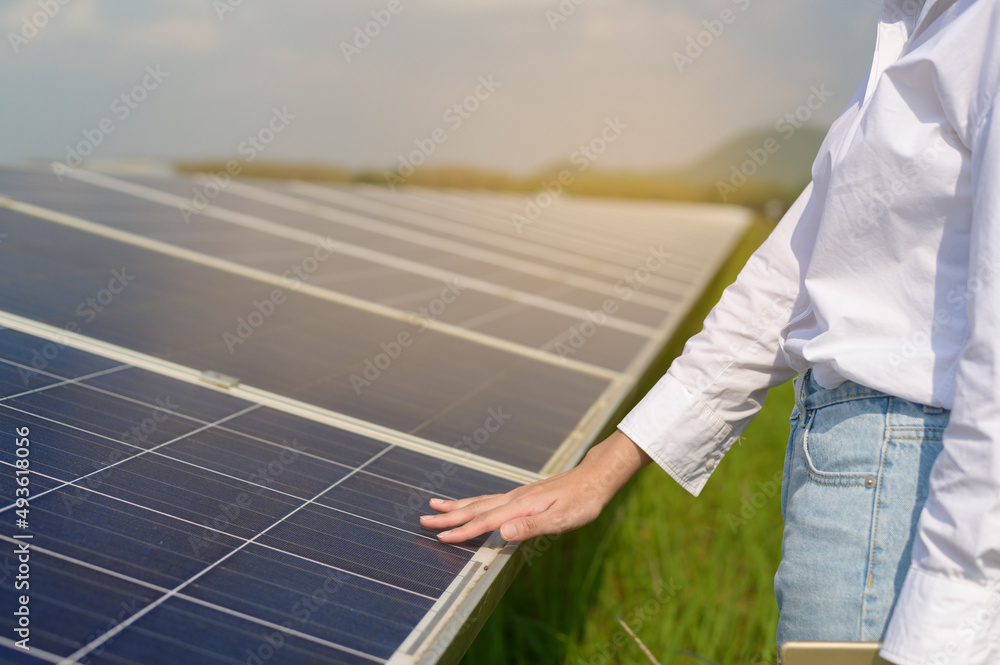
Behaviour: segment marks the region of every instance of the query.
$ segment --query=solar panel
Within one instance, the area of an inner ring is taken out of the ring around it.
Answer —
[[[270,182],[229,184],[191,215],[192,192],[210,192],[204,179],[76,172],[62,181],[31,168],[0,168],[0,253],[0,428],[8,443],[0,448],[0,537],[8,551],[1,571],[0,608],[27,607],[25,616],[1,612],[0,659],[6,662],[170,663],[191,662],[431,663],[457,659],[518,567],[517,547],[492,534],[458,546],[442,544],[416,521],[430,497],[501,492],[572,466],[613,415],[746,225],[746,213],[737,209],[577,203],[565,197],[524,230],[510,223],[524,197]],[[15,585],[16,555],[29,548],[30,590]],[[603,246],[594,208],[616,227]]]

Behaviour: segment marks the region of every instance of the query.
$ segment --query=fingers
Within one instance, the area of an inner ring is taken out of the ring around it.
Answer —
[[[530,500],[523,500],[507,495],[494,495],[467,504],[450,512],[421,518],[422,525],[428,528],[450,529],[437,535],[442,542],[455,543],[470,539],[492,530],[501,529],[501,534],[506,540],[513,541],[525,540],[541,532],[535,516],[548,510],[554,502],[554,498],[544,497],[534,497]]]
[[[457,543],[499,528],[502,536],[509,541],[523,541],[542,534],[562,533],[591,521],[600,511],[615,488],[604,487],[604,491],[594,491],[594,477],[604,472],[599,460],[537,482],[516,488],[505,494],[482,496],[456,500],[433,499],[429,505],[438,514],[420,517],[421,525],[430,529],[445,530],[438,534],[439,540],[449,543]]]
[[[434,529],[441,529],[453,527],[467,522],[479,515],[497,506],[510,501],[510,497],[506,495],[486,495],[482,496],[458,500],[432,499],[430,503],[432,509],[437,510],[438,514],[421,516],[420,521],[423,526]]]
[[[476,501],[454,502],[465,504],[460,507],[456,507],[449,512],[443,512],[436,515],[424,516],[420,518],[421,524],[428,528],[440,530],[463,527],[452,532],[439,533],[439,537],[446,542],[458,542],[475,537],[481,534],[495,529],[502,522],[494,524],[498,516],[495,512],[494,507],[508,505],[503,495],[489,497]],[[433,506],[436,510],[442,507]]]
[[[511,518],[508,514],[510,510],[497,509],[479,515],[453,529],[439,533],[438,537],[442,542],[451,543],[463,542],[487,532],[500,529],[502,538],[509,541],[520,541],[531,537],[523,527],[519,534],[517,529],[511,530],[507,526],[508,522],[516,522],[522,518]]]
[[[536,515],[510,516],[493,510],[497,514],[487,514],[482,517],[482,522],[478,525],[475,520],[463,527],[439,534],[439,538],[445,542],[460,542],[473,536],[466,535],[465,528],[481,533],[486,531],[499,529],[501,535],[507,542],[521,542],[543,534],[561,533],[564,529],[560,525],[562,520],[557,511],[550,508]]]
[[[481,501],[488,501],[503,497],[504,495],[484,495],[473,497],[454,500],[449,500],[438,498],[434,498],[430,499],[429,504],[432,509],[440,513],[445,513],[453,511]]]
[[[477,510],[473,507],[468,508],[458,509],[448,513],[442,513],[435,515],[422,516],[420,519],[421,524],[428,528],[440,530],[455,527],[469,522],[475,518],[483,514],[484,510]]]
[[[501,535],[507,542],[518,542],[526,540],[540,534],[543,530],[539,526],[538,521],[534,516],[513,519],[501,525],[500,530]]]

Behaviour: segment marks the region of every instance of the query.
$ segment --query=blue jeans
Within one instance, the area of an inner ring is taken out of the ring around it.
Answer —
[[[833,389],[825,389],[813,380],[811,370],[795,378],[796,402],[791,418],[791,432],[785,459],[781,498],[784,527],[781,562],[774,580],[780,615],[777,632],[777,643],[795,640],[880,641],[907,572],[918,519],[928,493],[928,478],[933,464],[942,447],[941,438],[951,412],[940,408],[919,405],[849,381]]]

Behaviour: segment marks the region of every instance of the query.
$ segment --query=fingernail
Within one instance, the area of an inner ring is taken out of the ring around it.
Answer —
[[[504,540],[510,541],[517,538],[517,531],[516,527],[512,524],[504,524],[501,528],[500,532]]]
[[[449,531],[440,532],[438,535],[439,539],[450,534],[451,533],[450,529]]]
[[[419,517],[420,520],[430,519],[435,517],[438,515],[424,515]]]
[[[444,500],[439,498],[433,498],[431,499],[430,500],[430,504],[440,504],[444,502]]]

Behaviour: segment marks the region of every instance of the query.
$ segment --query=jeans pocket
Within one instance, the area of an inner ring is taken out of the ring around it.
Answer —
[[[803,433],[803,459],[807,476],[810,481],[823,485],[858,486],[873,488],[882,465],[886,439],[885,433],[886,405],[884,399],[860,399],[840,402],[809,410]]]

